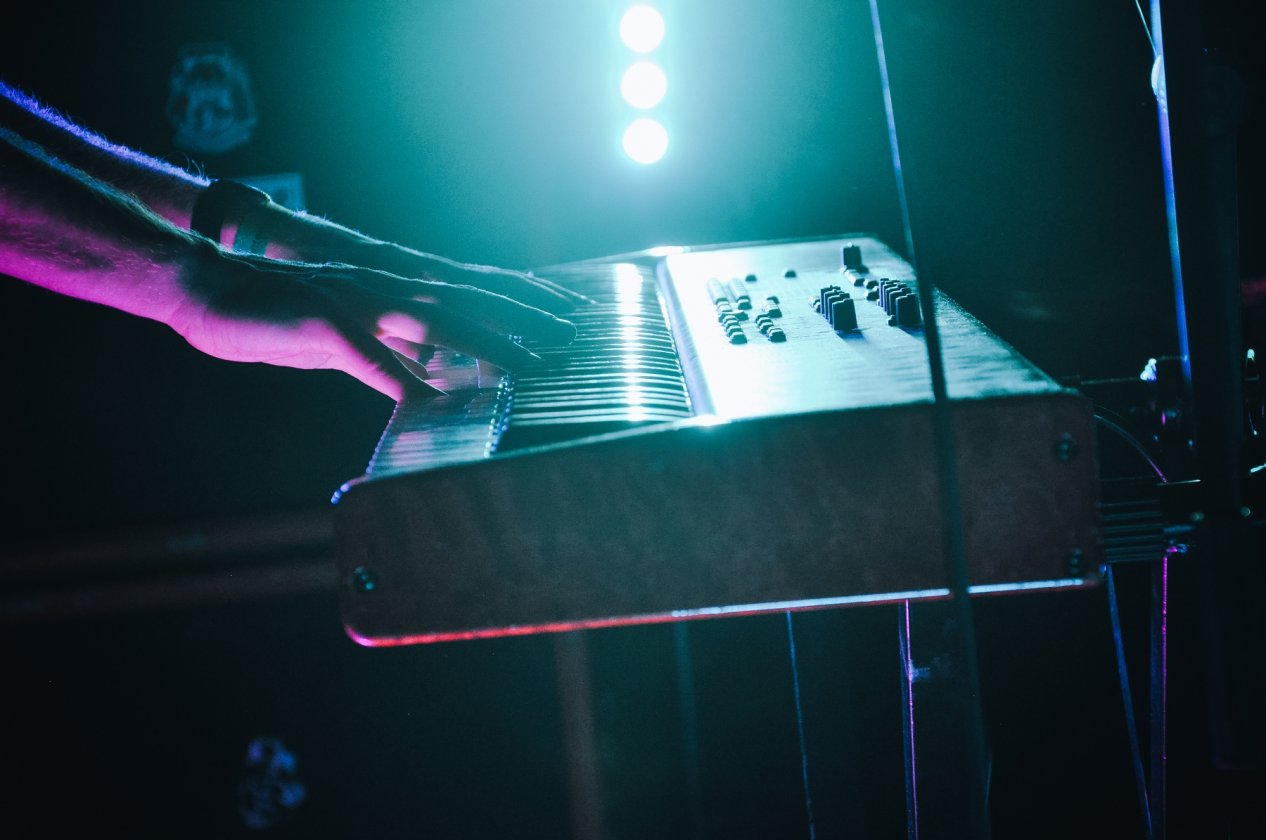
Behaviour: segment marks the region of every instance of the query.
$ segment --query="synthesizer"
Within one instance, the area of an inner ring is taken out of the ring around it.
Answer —
[[[534,348],[542,361],[514,376],[453,352],[439,351],[426,365],[442,395],[399,403],[364,474],[335,494],[335,534],[343,620],[349,636],[366,645],[405,644],[949,596],[944,523],[937,481],[930,374],[915,273],[908,263],[872,235],[782,242],[661,249],[540,269],[536,272],[595,301],[571,315],[579,336],[566,348]],[[939,290],[935,308],[952,416],[970,591],[977,595],[1094,585],[1100,565],[1095,441],[1090,401],[1054,381]]]

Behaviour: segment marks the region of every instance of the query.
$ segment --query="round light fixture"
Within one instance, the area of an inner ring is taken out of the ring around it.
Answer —
[[[623,138],[623,149],[632,160],[642,164],[655,163],[663,157],[668,148],[668,134],[663,125],[654,119],[640,118],[632,122],[625,131]]]
[[[658,47],[664,37],[665,27],[662,15],[653,7],[643,4],[639,4],[630,8],[623,17],[620,23],[620,32],[622,40],[630,50],[640,53],[646,53]]]
[[[667,87],[667,79],[663,70],[657,65],[649,61],[638,61],[629,67],[623,75],[620,86],[623,97],[631,106],[641,109],[648,109],[658,104],[665,95]]]

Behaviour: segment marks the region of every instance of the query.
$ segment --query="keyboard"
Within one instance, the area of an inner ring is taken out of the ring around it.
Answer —
[[[366,645],[408,644],[629,624],[949,596],[931,417],[932,394],[916,274],[893,250],[869,234],[793,241],[660,249],[539,269],[535,272],[594,300],[572,316],[579,335],[567,348],[534,348],[542,360],[515,376],[443,349],[426,363],[443,395],[399,403],[363,475],[346,483],[335,496],[336,549],[344,624],[351,637]],[[945,295],[937,293],[936,312],[953,419],[971,593],[1004,593],[1095,585],[1101,560],[1092,410],[1088,399],[1054,381]]]

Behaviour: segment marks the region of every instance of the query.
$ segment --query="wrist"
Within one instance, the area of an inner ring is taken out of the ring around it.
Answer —
[[[147,316],[165,323],[183,336],[188,337],[191,323],[201,320],[215,301],[224,299],[238,284],[239,272],[243,270],[243,264],[203,238],[195,242],[167,264],[172,292],[167,308],[160,314],[151,314]]]
[[[409,262],[399,246],[371,238],[351,229],[316,216],[293,211],[273,201],[264,192],[239,182],[219,180],[213,182],[200,193],[192,209],[190,228],[224,249],[276,259],[310,263],[336,262],[367,266],[389,271],[399,265],[403,270]]]
[[[271,198],[263,191],[234,180],[221,179],[213,181],[198,194],[191,211],[190,230],[203,236],[222,247],[231,247],[235,229],[240,226],[253,209],[271,202]]]

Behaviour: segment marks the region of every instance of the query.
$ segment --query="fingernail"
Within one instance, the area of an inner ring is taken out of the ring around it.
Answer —
[[[542,341],[548,343],[569,344],[577,337],[577,328],[572,322],[562,319],[555,319],[549,323],[546,335],[542,336]]]
[[[446,395],[446,392],[424,381],[415,379],[406,382],[404,387],[405,399],[423,399]]]

